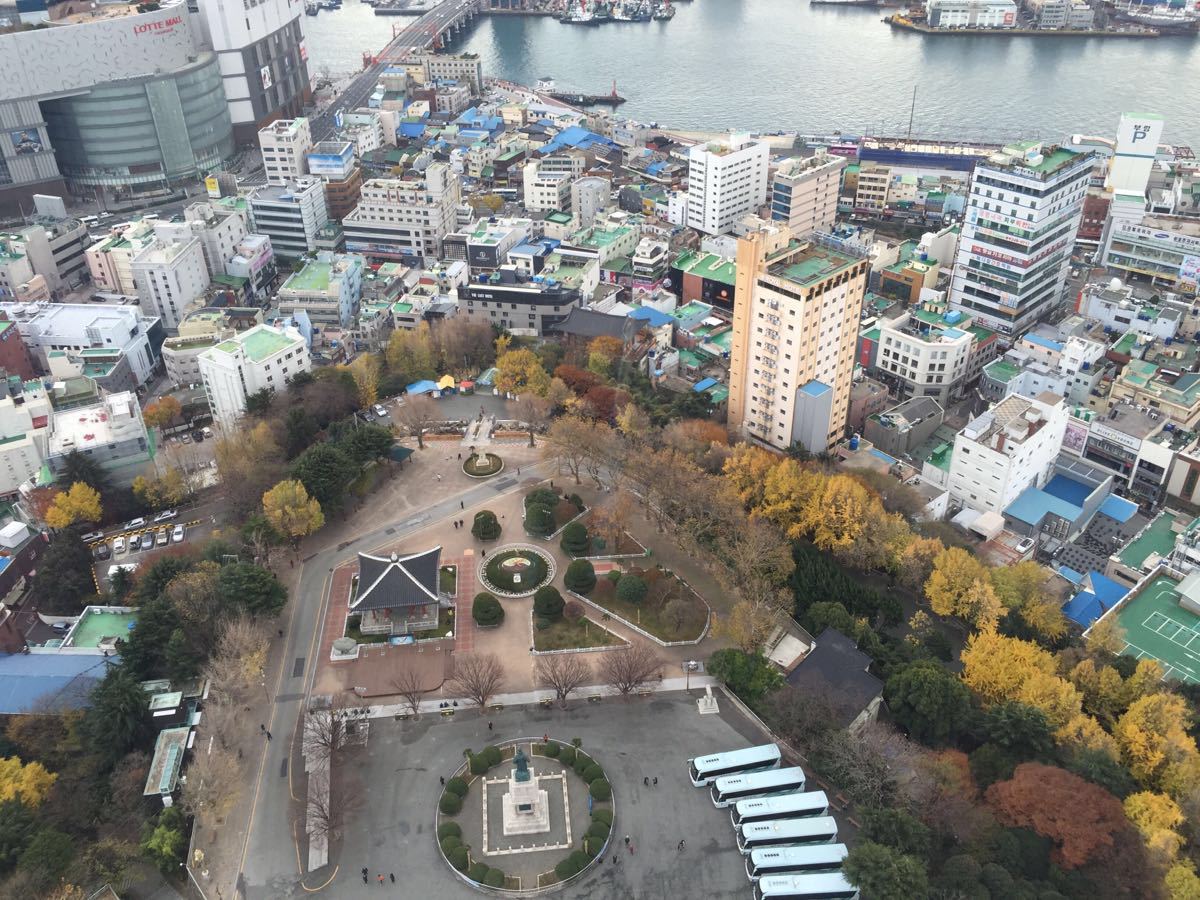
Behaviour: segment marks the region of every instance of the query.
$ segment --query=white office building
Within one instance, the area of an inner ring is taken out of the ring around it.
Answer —
[[[305,261],[303,269],[292,274],[279,290],[278,299],[280,314],[287,316],[303,311],[314,325],[350,328],[357,310],[362,291],[364,261],[361,256],[320,251],[314,259]]]
[[[1001,513],[1028,487],[1044,485],[1054,472],[1054,462],[1061,450],[1069,414],[1068,406],[1061,395],[1044,393],[1035,398],[1012,395],[994,405],[986,412],[970,421],[956,437],[950,467],[948,487],[952,499],[962,506],[982,512],[989,511]]]
[[[370,179],[363,184],[359,204],[342,222],[347,251],[381,259],[410,259],[414,256],[440,257],[443,238],[455,227],[457,206],[461,198],[460,182],[447,165],[441,162],[432,164],[418,177]]]
[[[224,427],[233,427],[244,413],[247,397],[265,388],[274,391],[282,389],[295,374],[311,370],[311,361],[305,339],[295,328],[277,328],[267,325],[259,325],[226,340],[199,355],[200,374],[214,418]]]
[[[523,206],[530,211],[558,211],[569,212],[571,208],[571,191],[572,177],[570,173],[565,171],[544,171],[539,160],[528,160],[522,169],[523,197]]]
[[[258,131],[258,138],[268,184],[283,185],[308,174],[307,156],[313,145],[309,121],[303,118],[277,120]]]
[[[767,201],[769,149],[767,142],[753,140],[747,135],[731,135],[729,139],[696,145],[689,150],[687,225],[708,234],[721,234],[730,232],[741,217],[756,212]]]
[[[248,233],[245,221],[240,215],[211,202],[197,202],[186,207],[184,211],[184,226],[200,241],[209,275],[215,277],[226,274],[226,261],[236,254],[238,246]],[[181,224],[177,222],[156,224],[155,232],[160,238],[173,239],[182,239],[177,232],[172,230]]]
[[[95,405],[62,411],[54,413],[45,462],[57,478],[65,471],[67,457],[76,452],[84,454],[103,469],[114,484],[129,485],[138,475],[143,474],[154,456],[137,396],[134,392],[123,391],[105,396]]]
[[[44,459],[52,409],[45,391],[31,383],[24,385],[18,394],[11,394],[8,381],[0,381],[0,456],[0,497],[8,498],[16,494],[21,484],[37,475]]]
[[[1013,0],[928,0],[926,7],[928,21],[931,26],[942,28],[972,28],[999,29],[1014,28],[1017,23],[1017,7]]]
[[[189,309],[200,304],[211,281],[200,240],[194,236],[183,240],[167,242],[157,241],[133,259],[132,266],[139,301],[145,314],[158,317],[166,330],[174,331]]]
[[[325,198],[325,184],[320,178],[305,176],[283,185],[268,185],[258,189],[250,196],[250,209],[253,232],[268,235],[276,255],[295,258],[317,250],[317,234],[328,221],[328,215]]]
[[[1094,155],[1031,141],[1011,145],[976,165],[952,277],[950,305],[972,316],[977,323],[1011,338],[1019,334],[1055,308],[1060,301],[1071,263],[1071,254],[1082,215],[1083,202],[1094,164]]]
[[[815,231],[832,231],[836,218],[842,171],[847,165],[846,158],[822,151],[811,157],[790,159],[781,164],[772,181],[771,206],[771,218],[788,224],[797,237],[803,237]]]
[[[137,222],[127,228],[112,234],[85,249],[85,259],[93,283],[98,290],[128,296],[137,295],[131,260],[154,242],[155,238],[151,224],[147,222]]]

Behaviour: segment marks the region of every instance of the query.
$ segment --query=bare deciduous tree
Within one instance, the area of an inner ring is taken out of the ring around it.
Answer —
[[[535,676],[538,683],[543,686],[554,690],[558,701],[564,709],[569,695],[577,689],[592,680],[593,674],[592,666],[572,653],[538,657],[535,666]]]
[[[327,766],[319,766],[309,773],[309,788],[307,802],[306,830],[311,836],[333,842],[341,837],[346,821],[350,814],[362,805],[364,797],[361,781],[350,771],[341,770],[335,773]]]
[[[411,715],[415,718],[419,715],[419,705],[423,697],[427,693],[422,676],[418,669],[413,666],[404,666],[391,680],[391,685],[397,693],[401,696],[408,707]]]
[[[417,438],[419,449],[424,449],[423,437],[430,427],[441,418],[437,405],[428,397],[424,395],[413,395],[408,397],[403,405],[397,408],[393,414],[393,419],[411,436]]]
[[[239,795],[241,764],[235,753],[216,743],[199,751],[187,769],[181,796],[181,804],[186,811],[194,815],[204,814],[210,824],[222,820],[231,810]]]
[[[620,695],[628,695],[648,684],[655,683],[661,680],[661,661],[649,646],[641,643],[618,650],[604,653],[600,662],[599,671],[603,680],[614,688]]]
[[[326,704],[314,699],[304,716],[303,731],[303,751],[307,760],[328,760],[330,765],[348,750],[362,743],[363,729],[369,710],[355,697],[344,692],[334,695]]]
[[[528,392],[509,402],[508,407],[509,414],[524,425],[528,435],[530,448],[535,446],[535,433],[548,422],[551,406],[549,400],[532,393]]]
[[[450,684],[479,706],[481,715],[488,703],[503,687],[505,680],[503,667],[499,658],[494,654],[465,654],[454,659],[455,672]]]
[[[261,687],[269,643],[266,626],[244,614],[226,619],[217,640],[216,648],[204,672],[211,682],[210,698],[218,703],[240,704],[254,688]]]

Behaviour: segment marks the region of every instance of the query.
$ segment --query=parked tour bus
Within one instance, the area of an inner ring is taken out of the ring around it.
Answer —
[[[713,804],[720,809],[744,799],[765,797],[804,790],[806,778],[801,767],[787,767],[775,769],[736,775],[723,776],[714,780],[710,789]]]
[[[829,805],[827,796],[824,791],[791,793],[737,801],[731,810],[731,821],[735,828],[746,822],[766,821],[827,815]]]
[[[767,876],[762,878],[754,885],[753,895],[756,900],[857,900],[860,896],[859,891],[839,872]]]
[[[772,743],[688,760],[689,776],[694,786],[699,787],[707,786],[715,779],[719,777],[778,768],[782,759],[778,746]]]
[[[746,859],[747,876],[754,881],[764,876],[836,870],[840,869],[848,851],[846,845],[839,843],[804,846],[788,846],[753,850]]]
[[[770,847],[824,843],[831,843],[836,840],[838,831],[836,821],[830,816],[766,821],[745,824],[739,827],[737,835],[738,848],[744,854],[748,854],[754,849]]]

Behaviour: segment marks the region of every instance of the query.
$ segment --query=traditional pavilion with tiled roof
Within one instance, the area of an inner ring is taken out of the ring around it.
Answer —
[[[423,552],[402,556],[394,553],[389,556],[375,556],[360,552],[358,581],[349,603],[349,612],[361,614],[359,629],[364,634],[405,634],[437,628],[440,602],[439,579],[441,546]]]

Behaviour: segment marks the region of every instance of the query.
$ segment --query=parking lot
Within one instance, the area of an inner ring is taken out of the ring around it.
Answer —
[[[433,827],[441,776],[448,776],[460,762],[466,746],[478,750],[493,740],[549,735],[565,742],[579,737],[583,747],[604,769],[613,786],[615,804],[614,839],[602,863],[558,894],[565,898],[747,898],[752,894],[727,810],[714,808],[707,790],[692,787],[686,771],[687,758],[763,743],[764,735],[723,701],[720,715],[699,716],[694,695],[664,694],[648,698],[574,703],[569,710],[535,707],[489,712],[461,711],[451,719],[427,715],[416,721],[371,720],[366,751],[350,763],[366,788],[366,801],[348,823],[338,872],[329,890],[338,897],[366,897],[378,894],[375,873],[393,873],[405,889],[396,896],[470,898],[479,895],[458,881],[438,853]],[[247,874],[250,900],[278,896],[280,885],[269,881],[281,873],[254,872],[252,859]],[[359,871],[366,866],[372,883],[363,885]],[[623,836],[629,834],[635,854],[624,847]],[[504,856],[488,860],[503,869]],[[683,852],[676,850],[680,839],[687,843]]]

